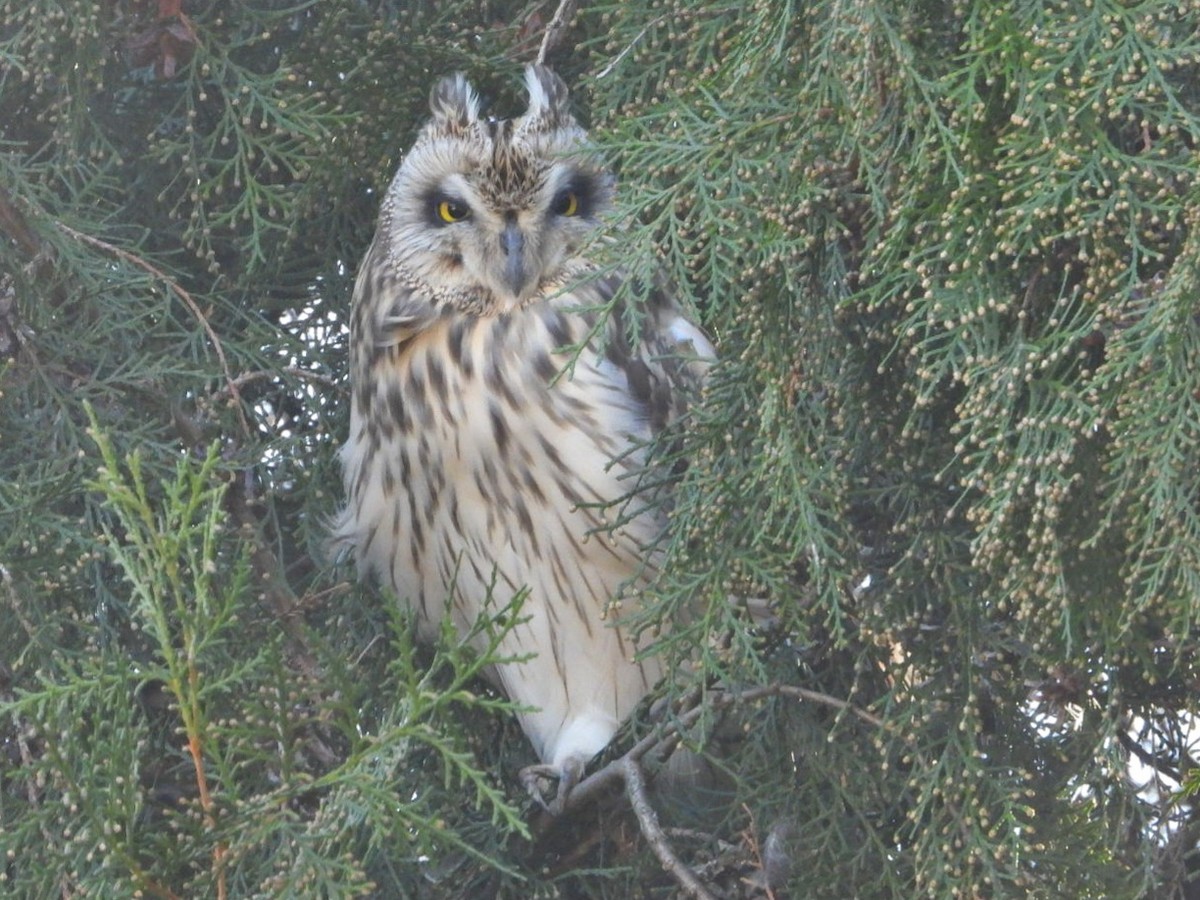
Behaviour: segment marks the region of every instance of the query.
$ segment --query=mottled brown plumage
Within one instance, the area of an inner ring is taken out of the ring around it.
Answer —
[[[533,658],[496,667],[489,676],[513,700],[533,708],[520,721],[545,768],[571,781],[663,674],[657,658],[634,659],[640,648],[614,612],[618,602],[632,603],[657,568],[652,547],[665,524],[656,506],[634,499],[617,530],[605,528],[611,505],[631,492],[645,466],[645,443],[682,409],[702,377],[713,348],[661,288],[647,291],[639,344],[629,344],[622,309],[602,320],[597,315],[622,284],[621,272],[599,276],[581,252],[611,200],[611,178],[586,147],[586,135],[569,115],[566,86],[544,67],[529,67],[529,110],[516,120],[481,119],[476,95],[461,75],[442,80],[431,93],[431,119],[405,158],[384,200],[375,237],[358,272],[351,323],[352,412],[350,436],[342,452],[347,500],[335,536],[355,553],[361,574],[372,573],[415,611],[420,634],[431,639],[446,614],[465,635],[482,613],[500,611],[519,591],[529,591],[521,610],[528,621],[513,628],[499,648],[503,655]],[[577,358],[564,348],[583,343]]]

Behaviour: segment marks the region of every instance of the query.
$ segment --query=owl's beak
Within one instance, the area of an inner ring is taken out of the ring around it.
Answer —
[[[525,263],[525,238],[516,221],[512,220],[506,224],[500,239],[501,249],[505,257],[502,281],[515,297],[520,297],[529,280],[530,275]]]

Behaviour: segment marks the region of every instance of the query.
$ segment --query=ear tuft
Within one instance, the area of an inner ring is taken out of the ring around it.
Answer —
[[[543,118],[556,123],[571,116],[567,106],[569,93],[565,83],[549,68],[539,65],[529,65],[526,70],[525,78],[529,96],[529,105],[525,116],[532,119]]]
[[[430,97],[430,108],[435,121],[446,126],[457,129],[464,128],[478,120],[479,111],[479,100],[473,88],[461,72],[441,79],[432,89]]]

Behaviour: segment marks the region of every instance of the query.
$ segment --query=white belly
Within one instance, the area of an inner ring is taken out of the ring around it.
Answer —
[[[354,421],[344,455],[355,518],[342,526],[358,549],[360,566],[373,571],[415,610],[421,634],[431,640],[448,610],[460,634],[468,633],[482,612],[498,613],[522,593],[521,622],[505,635],[498,647],[499,656],[537,656],[496,667],[490,675],[512,700],[538,710],[522,714],[522,724],[542,761],[558,765],[571,756],[588,757],[599,751],[662,673],[658,659],[634,661],[638,646],[628,633],[612,624],[620,613],[612,604],[623,589],[634,603],[661,526],[660,516],[643,508],[613,531],[605,523],[639,508],[610,505],[633,491],[645,456],[630,445],[648,434],[619,368],[585,350],[572,373],[551,384],[533,361],[541,345],[514,338],[498,340],[487,322],[472,329],[462,349],[463,364],[435,373],[449,326],[437,325],[410,343],[398,361],[375,370],[377,402],[385,405],[394,391],[406,405],[412,428],[382,439],[377,453],[362,452],[371,444],[362,421]],[[413,388],[424,384],[427,406],[418,403]],[[487,635],[476,635],[474,645],[483,650]]]

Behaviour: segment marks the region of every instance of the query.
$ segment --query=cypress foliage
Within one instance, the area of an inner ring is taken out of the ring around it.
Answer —
[[[650,782],[662,833],[607,796],[548,822],[523,795],[515,774],[533,759],[506,703],[477,678],[483,665],[447,632],[436,648],[415,647],[402,611],[323,553],[326,522],[341,496],[334,452],[346,433],[346,321],[352,276],[372,231],[378,199],[421,120],[433,79],[462,69],[507,112],[558,6],[531,2],[0,2],[0,893],[13,896],[398,896],[1183,897],[1196,890],[1197,612],[1200,608],[1200,250],[1196,148],[1200,143],[1200,10],[1181,2],[691,2],[584,3],[549,55],[619,177],[618,242],[596,251],[639,273],[660,266],[714,337],[721,353],[703,403],[657,452],[677,475],[664,575],[637,616],[647,630],[672,620],[659,645],[679,675],[596,765],[612,762],[656,732],[696,753],[715,795]],[[480,628],[501,629],[520,619],[519,603]]]

